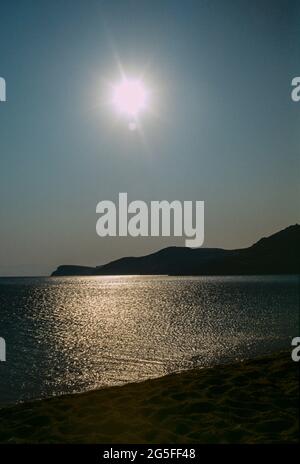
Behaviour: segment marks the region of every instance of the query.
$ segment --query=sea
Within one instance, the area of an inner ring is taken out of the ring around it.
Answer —
[[[282,350],[291,350],[292,337],[299,336],[299,276],[273,276],[179,277],[157,276],[106,276],[80,277],[0,278],[0,336],[6,342],[6,362],[0,362],[0,407],[30,400],[86,391],[140,381],[190,369],[216,366],[220,364],[235,362]]]

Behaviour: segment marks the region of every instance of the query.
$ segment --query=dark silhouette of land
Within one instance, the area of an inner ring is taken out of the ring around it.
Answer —
[[[300,225],[296,224],[266,238],[261,239],[253,245],[247,248],[234,250],[227,250],[215,248],[201,248],[193,249],[185,247],[168,247],[151,254],[140,257],[125,257],[95,268],[82,266],[68,265],[59,266],[52,274],[52,276],[99,275],[231,275],[276,274],[299,274],[300,268],[300,255],[299,251],[300,235]]]

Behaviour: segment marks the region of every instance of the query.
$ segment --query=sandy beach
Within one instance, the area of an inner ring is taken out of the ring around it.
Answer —
[[[80,394],[60,397],[18,405],[0,410],[0,442],[6,443],[188,443],[299,443],[299,365],[291,361],[290,353],[279,353],[241,363],[200,370],[193,370],[167,376],[162,378]]]

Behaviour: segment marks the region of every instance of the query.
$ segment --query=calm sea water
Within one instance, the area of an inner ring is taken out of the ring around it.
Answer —
[[[159,277],[130,277],[25,278],[0,278],[0,336],[6,339],[7,347],[7,362],[0,363],[0,405],[29,399],[87,390],[141,380],[199,366],[212,366],[220,363],[248,358],[272,351],[290,348],[291,338],[299,335],[299,310],[298,281],[296,276],[237,277],[197,277],[193,278]]]

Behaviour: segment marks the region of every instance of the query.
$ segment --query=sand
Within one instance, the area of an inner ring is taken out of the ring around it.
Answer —
[[[291,361],[290,353],[279,353],[250,361],[207,369],[188,371],[144,382],[94,391],[88,393],[66,396],[23,404],[0,410],[0,442],[5,443],[163,443],[171,444],[184,443],[299,443],[299,364]]]

